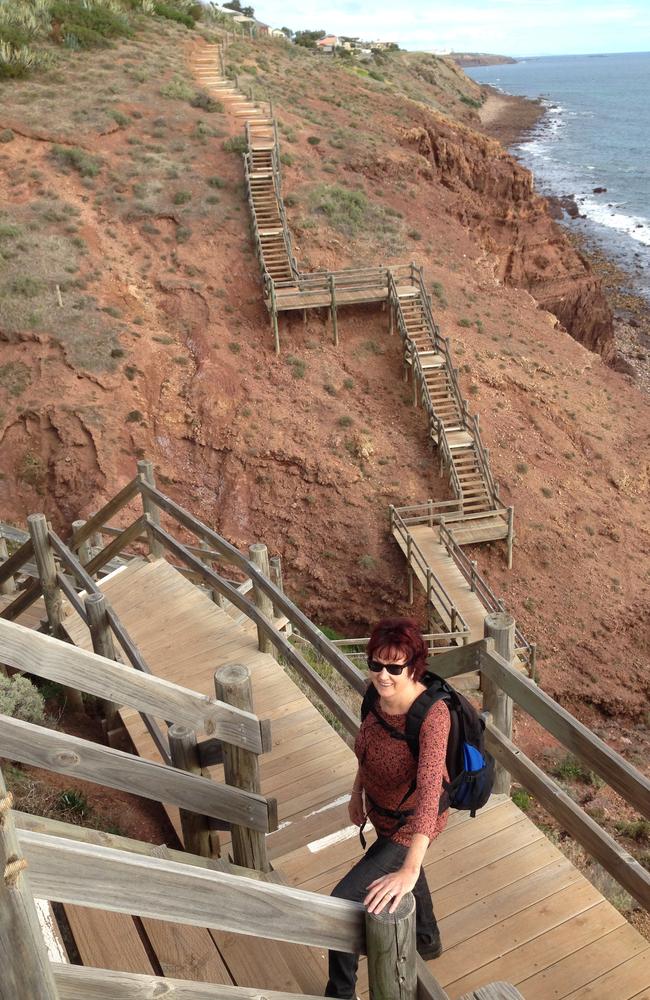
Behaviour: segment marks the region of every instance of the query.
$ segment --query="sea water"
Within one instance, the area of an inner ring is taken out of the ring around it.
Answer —
[[[542,99],[547,112],[528,136],[510,150],[534,173],[537,188],[541,193],[560,196],[573,195],[584,218],[570,222],[633,275],[633,285],[650,299],[650,53],[525,58],[514,64],[474,67],[465,70],[475,81],[491,85],[507,93]],[[607,188],[605,193],[594,193],[594,188]]]

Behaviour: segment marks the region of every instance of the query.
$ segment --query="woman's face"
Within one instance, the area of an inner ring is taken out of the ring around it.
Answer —
[[[412,682],[408,668],[404,668],[399,676],[390,674],[384,669],[380,672],[371,672],[370,676],[377,691],[385,702],[396,701],[400,701],[400,696]],[[407,657],[404,653],[390,656],[377,653],[373,658],[376,663],[388,663],[402,665],[407,662]]]

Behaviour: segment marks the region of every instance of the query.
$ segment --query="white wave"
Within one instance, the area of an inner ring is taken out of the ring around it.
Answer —
[[[581,203],[581,207],[585,215],[590,219],[599,224],[626,234],[636,241],[646,246],[650,246],[650,220],[642,216],[632,216],[624,213],[613,211],[611,207],[597,202],[589,198],[585,198]]]

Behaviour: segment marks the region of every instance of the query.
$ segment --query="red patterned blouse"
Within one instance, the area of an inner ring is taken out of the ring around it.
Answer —
[[[402,809],[414,809],[414,813],[400,829],[395,831],[396,821],[373,810],[371,804],[366,800],[369,818],[378,833],[406,846],[410,846],[414,833],[422,833],[432,840],[446,827],[448,810],[439,815],[438,810],[443,778],[449,780],[445,764],[447,743],[450,729],[450,714],[445,702],[439,701],[428,712],[421,726],[419,760],[417,764],[405,741],[392,738],[371,711],[363,722],[355,741],[355,753],[359,762],[362,786],[369,796],[380,806],[386,809],[397,810],[417,771],[417,787],[411,797],[404,802]],[[375,708],[392,727],[404,732],[406,724],[406,715],[389,715],[383,712],[376,701]]]

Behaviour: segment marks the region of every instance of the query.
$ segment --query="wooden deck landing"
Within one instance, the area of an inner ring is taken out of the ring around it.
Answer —
[[[502,978],[517,984],[526,1000],[648,1000],[650,993],[650,946],[518,809],[510,800],[495,797],[474,821],[462,813],[451,816],[447,830],[430,846],[425,863],[446,952],[430,966],[453,1000],[487,981]],[[155,674],[212,694],[212,674],[219,664],[245,662],[252,672],[256,714],[272,719],[273,751],[261,758],[262,792],[278,797],[280,829],[268,838],[275,869],[294,885],[325,893],[361,854],[358,838],[347,817],[347,796],[356,765],[353,754],[273,658],[257,651],[255,635],[237,624],[167,564],[138,562],[101,584]],[[85,962],[116,968],[150,965],[152,954],[166,975],[320,994],[324,984],[325,956],[322,951],[146,920],[82,911],[72,919]],[[155,759],[156,753],[138,715],[123,714],[140,754]],[[359,982],[360,996],[367,997],[367,974],[362,961]],[[79,629],[74,638],[87,647],[85,629]]]

